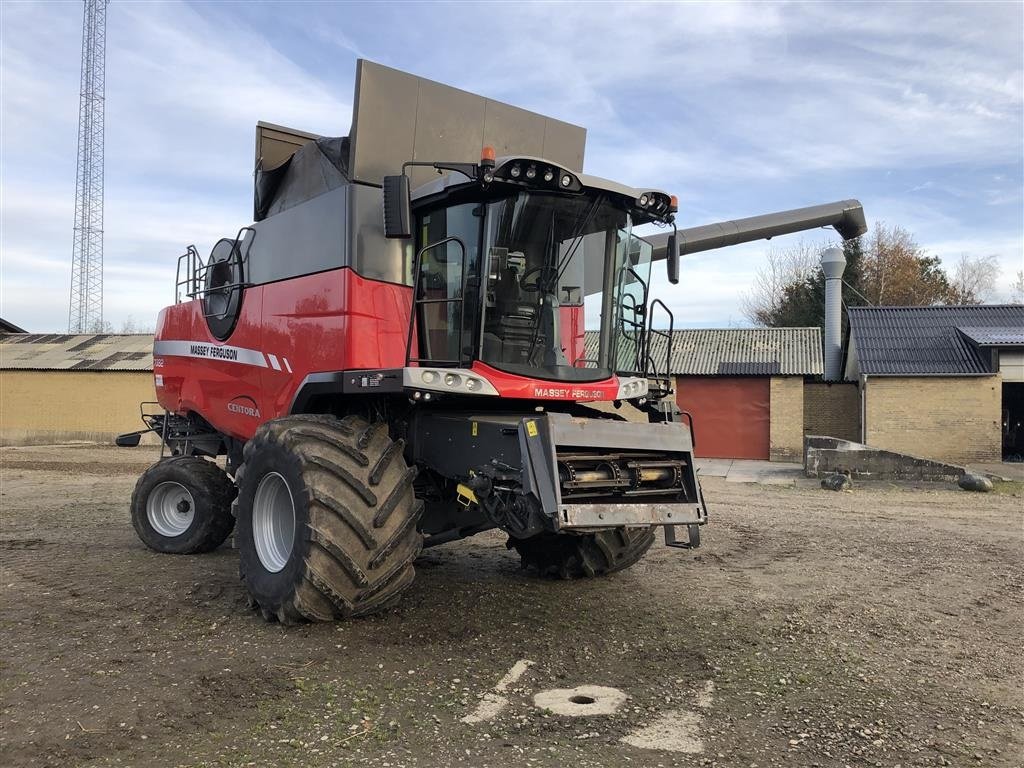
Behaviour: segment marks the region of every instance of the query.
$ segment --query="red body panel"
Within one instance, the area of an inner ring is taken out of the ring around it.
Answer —
[[[560,306],[560,329],[562,346],[570,365],[576,366],[578,361],[582,360],[585,356],[584,317],[584,306]]]
[[[155,340],[154,361],[158,400],[164,408],[178,413],[197,412],[223,433],[247,440],[261,422],[286,414],[301,383],[308,374],[353,369],[396,368],[403,367],[412,291],[409,287],[365,279],[349,269],[337,269],[246,289],[237,326],[227,342],[218,342],[210,335],[200,300],[173,305],[161,311]],[[190,354],[160,354],[161,341],[189,341],[198,348]],[[249,360],[223,360],[203,353],[203,348],[240,349]]]
[[[363,278],[347,268],[246,288],[237,325],[227,341],[218,343],[210,334],[200,300],[173,305],[161,311],[155,336],[154,363],[157,396],[161,406],[175,413],[196,412],[218,430],[237,439],[249,439],[261,422],[287,414],[302,382],[309,374],[347,370],[395,368],[404,367],[411,297],[410,287]],[[478,362],[472,368],[490,381],[504,398],[595,401],[616,399],[619,381],[615,377],[596,383],[547,382],[505,373]],[[583,309],[578,307],[562,308],[563,335],[570,360],[583,356]]]
[[[582,401],[611,401],[617,398],[619,387],[619,379],[614,376],[603,381],[582,383],[578,382],[548,381],[519,376],[501,371],[478,361],[473,364],[472,369],[492,383],[498,391],[501,397],[510,398]]]

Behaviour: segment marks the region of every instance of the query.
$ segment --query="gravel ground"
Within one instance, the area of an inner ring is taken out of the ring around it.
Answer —
[[[153,449],[65,448],[2,449],[0,639],[1,765],[422,766],[1014,766],[1024,765],[1024,572],[1024,506],[1019,485],[976,496],[940,485],[856,487],[853,493],[830,493],[809,482],[788,488],[705,481],[712,518],[696,553],[656,547],[637,566],[617,576],[586,582],[541,581],[523,573],[499,534],[487,534],[425,552],[417,564],[417,580],[398,607],[380,616],[342,624],[280,627],[246,610],[234,550],[186,558],[149,553],[134,536],[126,512],[135,477],[154,458]],[[585,685],[613,714],[572,716],[533,706],[534,694]]]

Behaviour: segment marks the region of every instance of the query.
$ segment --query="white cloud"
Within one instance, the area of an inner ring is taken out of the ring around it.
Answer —
[[[116,326],[127,314],[149,318],[170,296],[175,257],[192,241],[203,251],[250,218],[253,125],[259,118],[334,136],[347,130],[351,111],[352,55],[363,55],[588,127],[587,171],[629,183],[667,188],[682,199],[681,224],[690,225],[852,196],[862,197],[869,219],[884,219],[911,229],[923,246],[945,258],[996,252],[1005,273],[1013,271],[1022,251],[1021,195],[1024,67],[1020,4],[820,4],[736,3],[317,5],[315,25],[298,24],[288,8],[170,3],[113,3],[109,9],[107,100],[106,312]],[[66,321],[78,109],[81,5],[70,3],[0,3],[0,312],[36,330],[59,330]],[[737,300],[757,269],[764,243],[684,259],[682,286],[670,288],[657,276],[654,293],[670,300],[679,323],[719,325],[742,321]]]
[[[193,242],[206,252],[219,237],[233,232],[250,218],[253,125],[261,119],[330,134],[342,132],[351,120],[350,93],[337,93],[274,49],[268,40],[239,24],[216,26],[185,4],[115,4],[109,8],[106,97],[105,316],[117,325],[125,316],[150,317],[172,296],[175,257]],[[34,330],[60,330],[67,321],[77,121],[81,10],[74,4],[3,5],[2,198],[0,210],[3,289],[0,298],[3,314]]]

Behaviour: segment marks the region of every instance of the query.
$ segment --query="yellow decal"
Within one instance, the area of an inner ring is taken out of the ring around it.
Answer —
[[[538,434],[538,429],[535,421],[528,421],[526,425],[527,433],[529,437],[536,437]]]
[[[474,421],[472,422],[471,423],[471,433],[474,438],[478,435],[478,423]]]
[[[470,504],[477,504],[478,501],[473,490],[461,483],[457,485],[457,493],[458,501],[464,506],[470,506]]]

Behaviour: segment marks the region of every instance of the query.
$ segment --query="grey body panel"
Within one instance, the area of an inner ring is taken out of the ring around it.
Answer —
[[[344,185],[252,225],[252,233],[247,234],[243,252],[247,252],[245,278],[248,283],[259,284],[342,267],[349,266],[346,231],[349,189],[351,185]]]
[[[648,451],[677,452],[687,453],[692,452],[692,442],[689,430],[679,423],[648,423],[576,417],[561,413],[547,413],[547,419],[555,445],[561,447],[610,447]]]
[[[362,277],[407,285],[412,285],[413,240],[389,239],[385,237],[382,210],[382,192],[380,188],[359,184],[351,184],[349,188],[349,213],[347,246],[350,264]]]
[[[553,483],[556,508],[555,521],[558,530],[574,530],[607,527],[653,525],[702,524],[706,519],[703,499],[692,461],[692,437],[689,429],[678,423],[637,423],[575,417],[560,413],[547,413],[545,431],[553,450],[548,453],[551,477],[558,479],[557,452],[570,448],[580,448],[648,451],[683,457],[687,464],[687,486],[693,489],[695,498],[683,500],[672,498],[670,494],[642,499],[635,502],[567,503],[563,501],[559,482]],[[530,465],[542,476],[548,474],[541,469],[535,451],[531,451]]]
[[[383,176],[400,173],[402,164],[410,160],[468,162],[478,162],[483,145],[493,146],[499,155],[524,154],[540,155],[576,172],[582,170],[586,137],[584,128],[365,60],[358,60],[351,137],[351,176],[352,180],[381,185]],[[429,169],[413,168],[411,174],[414,187],[429,180],[435,172]]]
[[[349,266],[365,278],[403,284],[411,284],[412,244],[408,241],[385,239],[381,211],[381,189],[359,184],[345,184],[253,224],[243,247],[243,253],[247,253],[245,282],[256,285]]]
[[[700,504],[636,503],[632,504],[562,504],[559,520],[559,530],[572,530],[629,526],[664,526],[702,524],[707,520]]]

